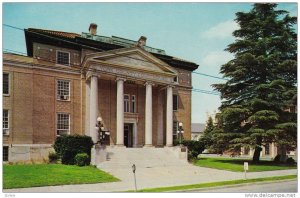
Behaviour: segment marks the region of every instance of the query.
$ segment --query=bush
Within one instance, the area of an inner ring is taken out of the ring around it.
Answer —
[[[279,164],[280,162],[281,155],[280,154],[276,155],[276,156],[273,161],[275,162],[273,163]]]
[[[89,154],[84,153],[80,153],[75,156],[75,161],[76,165],[81,166],[85,166],[90,164],[90,159],[88,155]]]
[[[188,160],[190,161],[196,159],[197,159],[198,155],[202,153],[205,149],[205,145],[202,141],[190,140],[183,140],[182,143],[182,145],[186,146],[188,149]],[[174,141],[174,146],[179,145],[178,139]]]
[[[88,156],[89,161],[90,161],[91,149],[93,145],[93,141],[92,141],[91,137],[87,136],[77,135],[63,135],[65,136],[61,136],[57,137],[53,146],[56,152],[60,157],[63,164],[69,164],[74,165],[75,163],[75,156],[79,153],[86,153]]]
[[[59,158],[59,155],[53,152],[50,152],[48,156],[50,164],[51,163],[56,163]]]
[[[290,158],[287,158],[286,163],[290,165],[292,165],[296,164],[296,162],[292,157],[288,157]]]

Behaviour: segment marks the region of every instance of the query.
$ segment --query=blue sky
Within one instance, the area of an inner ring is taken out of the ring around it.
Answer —
[[[48,29],[79,33],[88,31],[88,27],[91,22],[98,24],[98,35],[111,36],[113,35],[130,39],[136,40],[142,35],[147,36],[147,45],[156,48],[164,49],[167,54],[195,62],[201,66],[195,71],[221,77],[219,73],[220,66],[230,60],[234,56],[224,51],[227,45],[233,42],[232,31],[238,28],[234,20],[236,12],[241,11],[248,12],[251,8],[252,3],[3,3],[3,23],[22,28],[33,28]],[[207,113],[211,114],[218,109],[221,103],[219,96],[193,92],[192,101],[192,123],[199,122],[204,123],[207,119]],[[3,48],[22,52],[26,52],[24,33],[21,31],[3,26]],[[199,89],[208,90],[212,90],[211,84],[225,82],[222,80],[193,74],[193,87]],[[297,3],[279,3],[278,9],[284,9],[290,12],[292,16],[297,16]]]

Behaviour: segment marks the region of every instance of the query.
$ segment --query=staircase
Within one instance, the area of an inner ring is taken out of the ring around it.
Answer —
[[[113,147],[107,147],[107,161],[101,163],[97,166],[101,169],[109,171],[111,169],[130,169],[134,163],[138,168],[152,168],[159,167],[176,166],[180,166],[188,164],[186,159],[180,159],[178,153],[180,151],[173,148],[156,148],[152,147],[140,148],[135,148]]]

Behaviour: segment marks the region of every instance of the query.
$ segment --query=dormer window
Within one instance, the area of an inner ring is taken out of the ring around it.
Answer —
[[[59,64],[65,65],[69,66],[70,64],[70,53],[68,52],[61,51],[57,51],[56,56],[56,63]]]

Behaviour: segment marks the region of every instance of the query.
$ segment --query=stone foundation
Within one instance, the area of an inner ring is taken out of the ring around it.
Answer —
[[[43,163],[48,161],[48,156],[50,152],[54,152],[54,150],[51,144],[16,144],[12,145],[2,145],[4,146],[8,146],[8,162],[12,162],[14,163],[19,162],[28,163],[32,162],[39,163]]]

